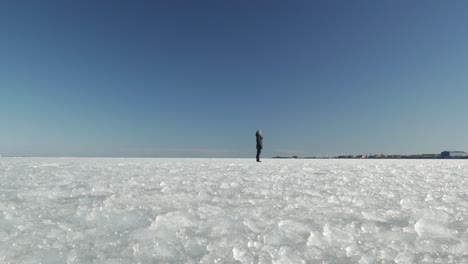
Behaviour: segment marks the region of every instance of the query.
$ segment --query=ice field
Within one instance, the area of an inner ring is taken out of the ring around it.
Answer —
[[[257,163],[252,159],[116,159],[60,158],[0,158],[0,263],[468,263],[468,161],[458,160],[282,160],[264,159],[262,163]]]

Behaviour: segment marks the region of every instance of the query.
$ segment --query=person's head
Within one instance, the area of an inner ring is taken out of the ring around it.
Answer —
[[[261,130],[257,130],[256,134],[262,136],[262,131]]]

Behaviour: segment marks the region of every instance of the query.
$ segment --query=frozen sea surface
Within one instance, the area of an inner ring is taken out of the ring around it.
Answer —
[[[245,159],[95,159],[73,158],[0,158],[0,263],[468,263],[468,162],[460,160],[265,160],[261,164]]]

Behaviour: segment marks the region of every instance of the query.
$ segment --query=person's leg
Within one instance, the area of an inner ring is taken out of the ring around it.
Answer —
[[[257,149],[257,153],[256,158],[257,161],[261,161],[260,160],[261,149]]]

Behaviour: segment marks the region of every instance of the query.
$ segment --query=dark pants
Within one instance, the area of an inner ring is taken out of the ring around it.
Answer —
[[[257,149],[256,160],[259,161],[260,161],[260,157],[261,151],[263,149]]]

